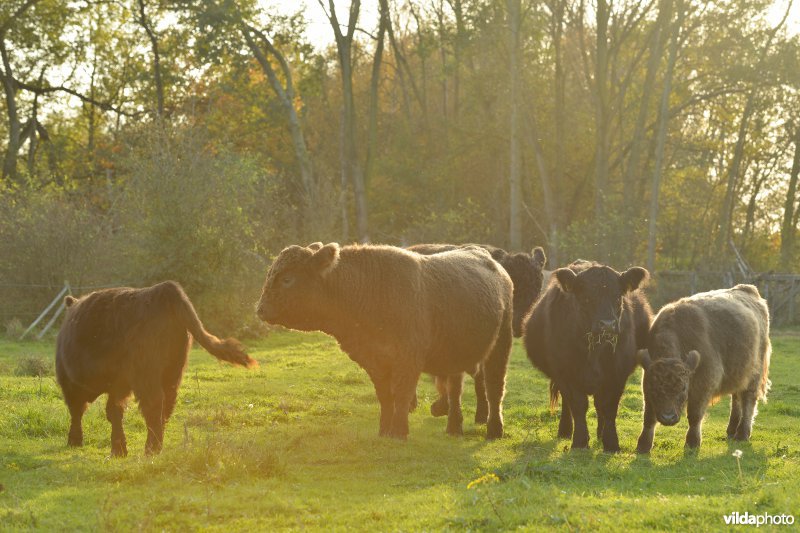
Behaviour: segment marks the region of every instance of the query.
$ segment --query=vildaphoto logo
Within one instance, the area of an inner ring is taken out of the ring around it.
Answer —
[[[734,512],[723,516],[726,525],[753,525],[757,527],[764,525],[793,525],[795,520],[793,515],[782,514],[772,515],[767,513],[759,514],[755,514]]]

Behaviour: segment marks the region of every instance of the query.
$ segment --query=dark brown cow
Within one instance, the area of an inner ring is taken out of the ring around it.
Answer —
[[[686,405],[689,426],[685,443],[690,449],[701,445],[701,426],[707,407],[714,399],[730,393],[732,400],[727,436],[735,440],[749,440],[758,399],[765,401],[770,385],[768,377],[771,352],[769,333],[769,312],[766,302],[753,285],[738,285],[734,288],[701,293],[664,306],[656,316],[649,333],[648,350],[641,353],[640,361],[644,369],[643,389],[645,402],[643,429],[636,448],[639,453],[648,453],[652,448],[656,421],[669,426],[677,424]]]
[[[487,439],[503,435],[502,406],[507,365],[512,341],[512,283],[505,271],[481,248],[470,248],[426,256],[391,246],[344,246],[316,243],[308,247],[290,246],[282,251],[269,270],[258,307],[258,316],[268,322],[304,331],[319,330],[334,336],[343,350],[370,374],[381,406],[379,435],[405,439],[408,433],[408,414],[421,372],[447,377],[450,403],[447,432],[454,435],[462,435],[461,392],[463,372],[474,372],[482,363],[488,403]]]
[[[585,261],[576,261],[568,267],[556,270],[548,287],[526,320],[525,343],[528,357],[534,365],[550,378],[551,407],[555,407],[560,391],[563,401],[558,437],[572,438],[572,448],[587,448],[589,441],[586,417],[589,395],[593,395],[598,419],[597,436],[606,452],[620,451],[615,419],[627,378],[635,369],[637,348],[645,348],[651,313],[644,295],[636,289],[648,278],[648,272],[640,267],[633,267],[621,274],[606,266]]]
[[[542,270],[546,262],[544,250],[540,247],[534,248],[531,253],[510,253],[502,249],[489,245],[465,244],[461,245],[445,244],[419,244],[406,248],[424,255],[429,255],[466,247],[478,246],[487,250],[498,263],[504,268],[511,278],[513,286],[513,336],[522,337],[524,318],[541,293],[543,276]],[[439,396],[430,408],[432,416],[445,416],[449,409],[445,377],[436,377],[435,381]],[[475,418],[475,423],[485,423],[487,418],[487,406],[482,376],[479,369],[475,379],[475,388],[477,403]]]
[[[127,445],[122,423],[126,401],[132,392],[137,399],[148,429],[145,453],[158,453],[162,447],[164,426],[172,413],[193,336],[206,350],[219,359],[247,367],[253,366],[257,363],[247,355],[236,339],[220,340],[205,330],[186,294],[177,282],[167,281],[148,288],[114,288],[94,292],[78,300],[70,296],[66,296],[67,315],[57,338],[56,375],[71,415],[68,443],[72,446],[83,445],[82,417],[89,404],[102,394],[107,393],[106,416],[112,426],[111,453],[115,456],[127,456]]]

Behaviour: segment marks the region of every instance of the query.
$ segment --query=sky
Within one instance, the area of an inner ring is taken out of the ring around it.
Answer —
[[[325,13],[317,0],[259,0],[263,7],[276,9],[281,14],[292,14],[300,10],[304,11],[308,24],[306,34],[311,44],[320,50],[333,43],[333,33]],[[377,20],[377,0],[362,0],[361,16],[359,25],[368,30],[372,30]],[[790,14],[787,20],[787,27],[789,35],[800,33],[800,0],[794,0]],[[790,0],[776,0],[772,5],[768,13],[768,20],[773,24],[777,24],[783,16]],[[337,8],[337,13],[340,23],[346,24],[347,22],[350,0],[333,0]],[[323,0],[327,7],[329,0]]]

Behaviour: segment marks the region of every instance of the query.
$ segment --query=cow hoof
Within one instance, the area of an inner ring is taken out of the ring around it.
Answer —
[[[68,440],[68,446],[73,447],[79,447],[83,446],[83,437],[79,437],[75,438],[71,437]]]
[[[614,448],[604,448],[604,453],[615,454],[620,452],[622,450],[618,447]]]
[[[112,444],[111,455],[113,457],[120,457],[118,458],[126,457],[128,454],[126,443],[122,442],[123,443],[116,443]]]
[[[636,452],[638,454],[642,455],[646,455],[650,453],[650,449],[648,448],[641,448],[637,447]]]
[[[485,412],[477,411],[475,415],[475,424],[486,424],[488,420],[488,412]]]
[[[748,441],[749,439],[749,435],[743,434],[738,432],[733,435],[733,440],[738,441]]]
[[[494,423],[490,421],[487,425],[487,429],[486,440],[492,440],[497,439],[503,437],[504,431],[502,423]]]
[[[440,398],[432,404],[431,403],[430,412],[432,416],[437,417],[446,416],[449,411],[449,403],[446,399]]]

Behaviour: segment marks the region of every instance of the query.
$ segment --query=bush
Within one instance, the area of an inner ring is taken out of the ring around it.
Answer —
[[[54,374],[53,373],[53,362],[48,358],[32,355],[22,357],[17,365],[14,374],[18,376],[35,377],[42,377]]]
[[[8,339],[18,340],[25,331],[25,327],[22,323],[18,318],[13,318],[5,324],[5,334]]]

